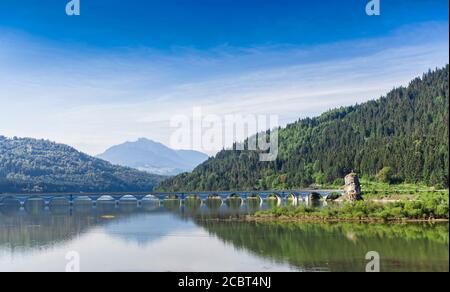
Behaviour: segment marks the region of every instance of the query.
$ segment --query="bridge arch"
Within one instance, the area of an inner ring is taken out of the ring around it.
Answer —
[[[194,194],[192,195],[187,195],[184,200],[184,205],[189,209],[198,209],[202,206],[203,202],[201,196]]]
[[[201,196],[196,194],[191,194],[193,195],[186,195],[185,197],[185,201],[186,199],[193,200],[201,200]]]
[[[308,202],[307,202],[309,206],[314,207],[318,207],[322,205],[323,201],[323,195],[320,193],[315,191],[308,194]]]
[[[222,196],[218,194],[209,194],[211,195],[207,195],[206,199],[212,199],[219,200],[223,200]]]
[[[283,200],[281,195],[277,193],[273,193],[268,195],[267,194],[266,201],[268,205],[275,204],[277,206],[281,206]]]
[[[117,202],[115,198],[113,196],[109,195],[100,195],[102,196],[92,197],[91,195],[91,199],[95,200],[94,204],[98,213],[104,216],[110,216],[116,212]]]
[[[241,195],[237,193],[233,193],[228,196],[226,200],[226,203],[229,208],[233,208],[242,207],[243,203],[244,205],[244,200]]]
[[[298,204],[298,198],[296,194],[292,193],[285,195],[285,197],[286,205],[297,206]]]
[[[26,206],[34,203],[37,207],[37,204],[40,204],[44,206],[46,205],[46,201],[45,198],[38,196],[31,196],[24,199],[24,206]]]
[[[108,212],[113,210],[117,207],[116,206],[120,200],[115,200],[117,199],[110,195],[103,195],[101,196],[96,198],[95,203],[94,203],[96,208],[101,212]]]
[[[140,204],[142,208],[148,211],[153,211],[159,209],[161,205],[161,199],[154,195],[146,195],[140,200]]]
[[[149,194],[151,195],[147,195],[143,197],[142,201],[154,201],[158,200],[159,202],[159,198],[157,196],[153,195]]]
[[[177,194],[169,194],[164,196],[164,200],[180,200],[180,196]]]
[[[223,197],[218,194],[212,194],[207,196],[204,203],[210,210],[217,210],[221,208],[223,206],[224,202]]]
[[[121,197],[119,201],[122,203],[137,203],[138,199],[135,196],[131,195],[125,195]]]
[[[100,196],[97,200],[97,202],[114,202],[115,200],[115,198],[109,195],[104,195]]]
[[[70,205],[70,201],[68,198],[60,196],[56,196],[49,199],[48,202],[49,207],[64,206],[68,206]]]
[[[27,213],[33,215],[37,215],[41,213],[45,210],[46,205],[46,201],[45,198],[37,196],[31,196],[24,199],[23,206]]]
[[[248,204],[253,201],[257,201],[259,207],[261,207],[262,206],[264,201],[261,195],[256,193],[252,194],[251,193],[248,197],[247,195],[247,204]]]
[[[0,213],[7,215],[10,215],[15,214],[20,211],[21,207],[21,203],[19,199],[17,197],[11,196],[7,196],[3,197],[0,197]]]
[[[93,200],[88,196],[75,196],[73,200],[73,204],[76,205],[81,206],[81,205],[85,206],[91,204],[91,205],[93,204]]]
[[[45,200],[42,196],[34,195],[33,196],[29,196],[25,198],[25,201],[45,201]]]
[[[18,206],[20,207],[24,202],[25,201],[21,201],[17,196],[11,195],[7,195],[9,196],[1,197],[0,198],[0,206]]]

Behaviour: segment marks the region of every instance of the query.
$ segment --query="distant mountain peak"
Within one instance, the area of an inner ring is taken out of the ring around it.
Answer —
[[[180,173],[192,171],[196,166],[208,159],[207,155],[198,151],[188,150],[175,150],[170,148],[159,142],[146,138],[142,137],[133,142],[127,142],[113,146],[97,157],[115,164],[134,168],[156,174],[165,175],[176,175]]]
[[[152,144],[161,145],[165,146],[163,144],[147,138],[141,137],[142,138],[138,138],[135,142],[132,141],[127,143],[147,143]]]

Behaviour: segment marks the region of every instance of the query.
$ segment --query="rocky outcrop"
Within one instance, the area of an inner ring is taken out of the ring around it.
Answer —
[[[342,197],[337,200],[339,201],[358,201],[363,200],[362,195],[361,185],[357,174],[355,173],[351,173],[345,177],[345,181],[344,194]]]

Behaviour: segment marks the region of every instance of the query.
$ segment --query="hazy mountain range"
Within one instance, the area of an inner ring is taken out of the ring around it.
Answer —
[[[117,165],[126,166],[150,173],[162,175],[176,175],[185,172],[190,172],[197,166],[208,159],[207,155],[200,152],[189,150],[174,150],[160,143],[145,138],[141,138],[134,142],[126,142],[122,144],[111,147],[103,153],[97,156],[97,157]]]

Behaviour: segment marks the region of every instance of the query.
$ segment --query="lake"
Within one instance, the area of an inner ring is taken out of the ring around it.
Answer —
[[[183,205],[174,200],[161,203],[154,201],[145,202],[139,208],[134,202],[122,203],[118,206],[107,202],[100,203],[94,208],[89,204],[45,207],[39,202],[30,202],[23,208],[15,204],[0,205],[0,271],[65,271],[68,263],[66,256],[75,253],[79,256],[81,271],[172,271],[179,272],[226,271],[235,272],[258,271],[267,272],[282,271],[365,271],[368,262],[365,258],[368,252],[375,251],[380,255],[381,271],[449,271],[449,224],[416,224],[398,225],[341,223],[337,224],[281,223],[253,223],[227,219],[235,219],[259,209],[271,208],[266,203],[261,206],[216,203]]]

